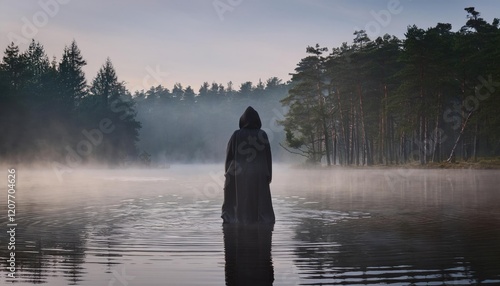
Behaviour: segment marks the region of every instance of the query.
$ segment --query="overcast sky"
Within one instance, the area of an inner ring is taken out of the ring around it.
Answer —
[[[43,44],[49,57],[55,57],[60,60],[64,46],[75,40],[88,64],[85,69],[87,80],[91,81],[108,56],[116,68],[119,80],[125,81],[131,91],[149,88],[153,85],[161,84],[171,89],[176,82],[192,86],[196,92],[204,81],[222,83],[233,81],[236,88],[244,81],[256,82],[275,76],[287,81],[298,62],[305,56],[306,46],[318,44],[331,48],[339,46],[343,42],[352,42],[354,30],[366,29],[371,38],[387,33],[402,38],[407,26],[415,24],[422,29],[434,26],[439,22],[452,24],[454,30],[458,30],[466,21],[465,7],[474,6],[490,24],[494,17],[500,18],[500,1],[496,0],[422,0],[358,0],[149,0],[143,1],[121,0],[108,1],[104,0],[0,0],[0,47],[3,51],[13,39],[24,51],[31,37]]]

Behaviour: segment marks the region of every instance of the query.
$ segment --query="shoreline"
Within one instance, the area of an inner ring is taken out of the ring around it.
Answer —
[[[481,158],[476,161],[459,161],[454,163],[442,162],[432,162],[422,165],[417,162],[413,162],[402,164],[385,164],[363,165],[334,165],[328,166],[324,164],[292,163],[276,162],[272,165],[286,165],[292,169],[308,169],[312,170],[345,169],[347,170],[352,169],[416,169],[454,169],[458,170],[463,169],[492,170],[500,170],[500,157],[493,157],[491,158]],[[2,162],[0,165],[4,169],[14,167],[35,170],[54,170],[62,167],[62,171],[83,170],[100,170],[141,169],[145,170],[152,169],[160,169],[167,170],[178,166],[201,165],[219,165],[223,166],[223,162],[198,162],[186,163],[176,162],[160,164],[154,164],[147,166],[139,164],[122,165],[94,164],[90,163],[82,164],[73,168],[66,166],[66,168],[60,165],[54,166],[54,164],[49,162],[15,163],[10,163]]]
[[[461,161],[453,163],[443,162],[432,162],[422,165],[420,163],[416,162],[401,164],[379,164],[358,166],[354,165],[334,165],[330,166],[322,165],[315,165],[301,164],[293,165],[292,168],[305,169],[431,169],[444,169],[457,170],[466,169],[489,170],[500,170],[500,158],[493,158],[483,159],[485,158],[474,161]]]

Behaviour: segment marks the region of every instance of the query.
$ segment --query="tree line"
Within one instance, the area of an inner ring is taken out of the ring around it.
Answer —
[[[288,84],[274,76],[264,82],[260,80],[256,85],[249,81],[242,83],[236,90],[231,82],[225,84],[204,82],[196,93],[191,86],[183,87],[181,83],[176,83],[171,90],[162,86],[151,87],[148,91],[137,91],[133,97],[136,104],[137,118],[143,125],[140,134],[140,140],[139,145],[141,150],[146,150],[158,164],[168,164],[168,162],[221,162],[225,156],[228,141],[234,130],[238,129],[239,118],[248,106],[253,106],[259,113],[264,128],[270,137],[270,142],[274,157],[278,160],[288,155],[278,144],[284,141],[283,127],[275,124],[276,119],[282,119],[284,112],[279,100],[285,97],[288,91]]]
[[[346,165],[398,164],[414,161],[421,163],[476,159],[480,156],[496,156],[500,154],[500,72],[498,47],[500,43],[499,19],[494,19],[491,24],[484,20],[473,7],[465,8],[468,20],[460,30],[453,32],[450,24],[439,23],[434,27],[422,29],[414,25],[407,28],[404,39],[387,35],[371,40],[363,30],[354,32],[353,44],[344,43],[329,52],[327,48],[318,45],[306,48],[308,56],[299,62],[292,77],[289,93],[281,102],[290,109],[282,123],[286,133],[286,144],[290,151],[304,156],[309,162]]]
[[[75,41],[65,47],[60,61],[49,60],[41,44],[33,40],[26,51],[22,52],[12,43],[6,49],[0,67],[0,129],[4,132],[0,144],[0,159],[15,162],[54,161],[69,167],[95,160],[112,164],[118,163],[137,155],[137,144],[141,124],[136,119],[136,113],[131,96],[119,80],[109,58],[103,65],[94,79],[88,85],[83,69],[86,64]]]
[[[282,107],[278,101],[287,94],[288,85],[276,77],[254,84],[249,81],[242,83],[237,90],[230,81],[227,85],[204,82],[196,92],[192,87],[176,83],[171,90],[161,85],[132,93],[126,89],[124,82],[119,81],[112,63],[108,58],[91,82],[87,82],[83,69],[86,63],[75,41],[65,47],[60,60],[49,60],[42,45],[33,39],[27,50],[22,52],[12,42],[6,49],[0,65],[0,128],[4,135],[0,141],[0,157],[2,161],[19,162],[53,162],[58,169],[70,168],[93,162],[117,165],[154,162],[161,165],[173,162],[220,161],[224,158],[227,141],[234,130],[238,128],[238,119],[248,105],[252,105],[259,110],[265,127],[269,127],[274,112]],[[274,148],[283,140],[282,130],[274,131]]]
[[[467,10],[467,21],[460,30],[453,32],[450,24],[439,23],[428,29],[409,26],[403,39],[388,35],[369,40],[365,31],[355,31],[352,44],[345,43],[330,50],[318,45],[306,48],[307,56],[299,62],[289,82],[273,77],[255,84],[249,81],[235,88],[231,82],[225,84],[205,82],[197,89],[177,83],[170,89],[160,85],[132,93],[119,81],[111,60],[107,59],[94,78],[88,83],[82,68],[87,64],[75,41],[65,47],[60,60],[49,60],[41,44],[33,40],[25,52],[12,43],[6,49],[0,65],[0,130],[4,131],[0,144],[0,160],[18,162],[51,161],[64,168],[95,161],[112,165],[139,162],[148,164],[152,161],[159,165],[175,162],[218,162],[223,159],[227,141],[234,130],[238,128],[238,119],[247,106],[251,105],[260,113],[264,128],[269,135],[275,159],[287,159],[289,152],[302,155],[308,162],[347,165],[400,164],[415,161],[422,163],[474,159],[485,156],[500,155],[500,72],[498,47],[500,43],[499,19],[487,23],[473,7]]]

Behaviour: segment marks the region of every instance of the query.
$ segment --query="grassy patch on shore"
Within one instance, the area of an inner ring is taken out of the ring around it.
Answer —
[[[459,161],[451,163],[446,162],[434,163],[428,163],[428,167],[451,169],[500,169],[500,157],[483,157],[478,159],[475,161],[471,160],[467,161]]]
[[[358,166],[354,165],[342,166],[336,165],[328,167],[331,168],[359,169],[366,169],[379,168],[383,169],[388,168],[420,169],[500,169],[500,157],[480,157],[475,161],[471,160],[465,161],[449,162],[430,162],[425,165],[422,165],[418,162],[411,162],[403,164],[392,164],[388,165],[380,164],[368,166]],[[328,166],[321,164],[314,164],[302,163],[291,166],[292,168],[301,169],[322,169]]]

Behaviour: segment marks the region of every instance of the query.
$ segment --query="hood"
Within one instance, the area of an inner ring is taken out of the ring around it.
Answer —
[[[245,111],[240,118],[239,123],[239,128],[256,129],[260,129],[262,125],[261,122],[258,112],[250,106],[245,110]]]

